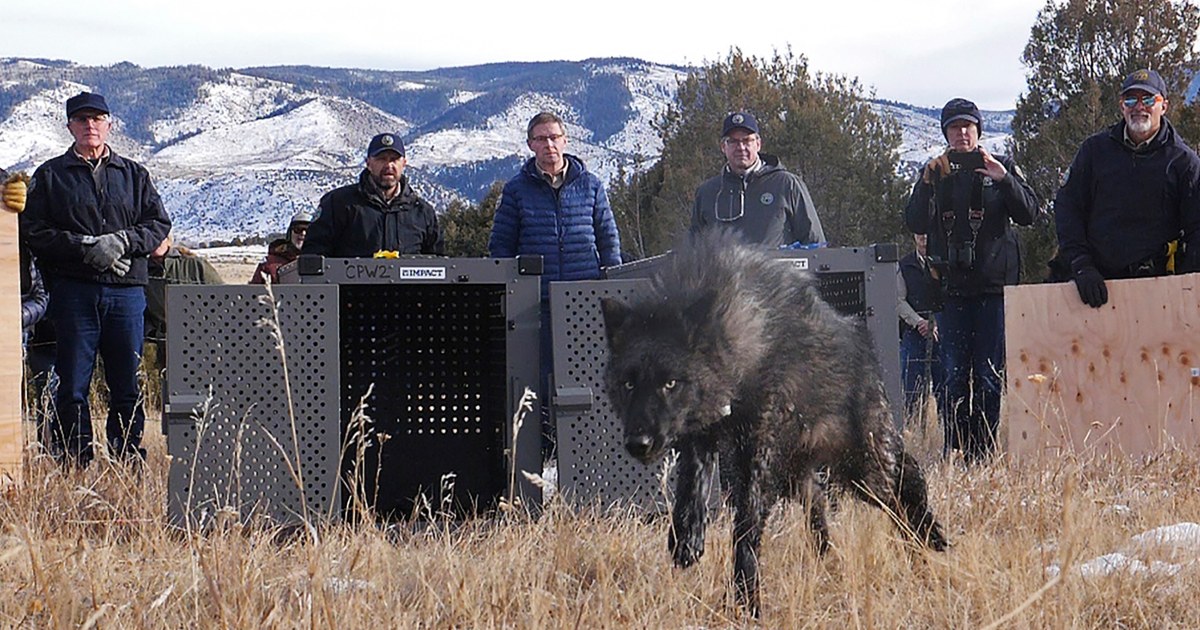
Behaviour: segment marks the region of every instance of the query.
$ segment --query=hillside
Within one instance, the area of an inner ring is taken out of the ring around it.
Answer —
[[[63,123],[62,103],[84,88],[106,94],[118,122],[111,141],[117,151],[143,161],[153,173],[180,240],[195,243],[277,233],[292,213],[314,207],[324,191],[353,180],[361,167],[367,138],[386,129],[404,135],[414,186],[438,206],[456,197],[476,201],[495,180],[509,178],[528,155],[523,138],[526,121],[541,109],[562,113],[570,128],[570,151],[580,156],[604,181],[637,163],[652,164],[662,147],[652,125],[674,97],[677,82],[689,69],[624,58],[596,59],[577,62],[501,63],[413,72],[292,66],[216,70],[199,66],[143,68],[127,63],[104,67],[82,66],[66,61],[0,58],[0,166],[27,170],[63,151],[71,141]],[[936,111],[880,100],[875,107],[898,121],[903,130],[902,158],[910,170],[941,148]],[[987,112],[984,145],[996,150],[1006,143],[1011,112]]]

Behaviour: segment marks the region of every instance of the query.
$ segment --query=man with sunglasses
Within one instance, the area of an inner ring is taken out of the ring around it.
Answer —
[[[1200,269],[1200,159],[1178,134],[1165,116],[1168,106],[1165,82],[1155,70],[1142,69],[1129,74],[1122,84],[1118,105],[1123,120],[1107,129],[1088,138],[1080,148],[1055,199],[1055,219],[1060,255],[1068,264],[1082,302],[1097,309],[1109,300],[1104,280],[1165,275],[1172,270],[1193,271]],[[1184,253],[1182,257],[1174,255],[1175,243]]]
[[[715,225],[727,225],[737,230],[746,242],[761,244],[773,248],[795,244],[823,244],[825,239],[815,206],[801,177],[784,169],[777,157],[761,152],[762,142],[756,117],[747,112],[736,112],[728,115],[723,122],[720,146],[727,163],[720,174],[702,183],[695,193],[691,227],[696,230]]]
[[[148,281],[148,256],[167,236],[172,224],[144,166],[118,154],[106,143],[113,126],[104,96],[84,91],[66,101],[67,127],[75,142],[65,153],[40,165],[31,182],[26,209],[20,218],[21,238],[36,257],[50,296],[49,315],[57,336],[56,368],[60,381],[56,397],[57,414],[51,418],[51,453],[62,454],[64,463],[84,467],[94,458],[89,389],[97,354],[102,357],[109,398],[106,434],[110,456],[136,463],[145,459],[145,451],[141,446],[145,416],[137,382],[143,338],[144,287]]]
[[[968,464],[982,461],[993,453],[998,426],[1004,367],[1004,286],[1018,284],[1021,261],[1013,223],[1030,226],[1040,211],[1036,197],[1011,157],[991,154],[979,145],[983,119],[978,107],[970,100],[954,97],[943,107],[939,121],[948,148],[927,163],[914,185],[905,213],[905,224],[915,234],[926,234],[931,266],[943,284],[945,297],[939,322],[945,393],[938,401],[944,425],[944,454],[959,450]]]
[[[309,226],[313,220],[313,214],[303,210],[294,214],[289,223],[287,233],[284,237],[276,239],[269,244],[266,258],[257,267],[248,284],[265,284],[268,279],[274,284],[279,283],[279,268],[297,259],[301,252]]]

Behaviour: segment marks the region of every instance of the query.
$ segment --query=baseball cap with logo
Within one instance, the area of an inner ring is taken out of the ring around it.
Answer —
[[[1122,94],[1135,89],[1142,90],[1154,95],[1161,95],[1165,97],[1166,89],[1165,83],[1161,77],[1156,71],[1147,69],[1139,69],[1128,75],[1122,84],[1121,89]]]
[[[373,157],[385,151],[394,151],[404,158],[405,152],[400,136],[392,133],[382,133],[373,137],[368,145],[367,158]]]
[[[727,136],[733,129],[743,129],[751,133],[758,134],[759,130],[758,124],[755,117],[751,114],[747,112],[735,112],[730,114],[724,119],[721,137]]]

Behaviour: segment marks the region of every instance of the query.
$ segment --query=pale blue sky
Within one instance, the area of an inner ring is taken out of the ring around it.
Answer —
[[[210,0],[180,3],[157,0],[55,0],[44,2],[15,2],[4,9],[0,57],[42,57],[100,66],[126,60],[142,66],[199,64],[218,68],[292,64],[407,70],[497,62],[627,56],[663,63],[698,64],[724,56],[735,45],[748,53],[765,56],[788,47],[809,57],[811,69],[855,76],[876,89],[877,96],[924,106],[939,106],[953,96],[975,99],[984,109],[1010,109],[1025,85],[1020,56],[1043,0],[1004,0],[997,2],[965,2],[961,0],[852,0],[817,3],[804,0],[765,0],[725,3],[662,3],[628,0],[552,2],[540,11],[535,3],[495,1],[352,3],[269,0]]]

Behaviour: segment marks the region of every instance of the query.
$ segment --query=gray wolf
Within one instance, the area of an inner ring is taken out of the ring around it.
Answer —
[[[904,449],[902,437],[892,421],[871,342],[863,322],[839,314],[819,297],[813,276],[772,259],[765,251],[741,245],[736,236],[720,229],[694,233],[667,258],[652,280],[652,293],[629,304],[611,298],[601,301],[610,350],[605,387],[624,428],[626,450],[644,463],[654,461],[670,448],[679,452],[677,484],[668,547],[677,566],[685,568],[698,561],[704,550],[706,499],[717,461],[734,516],[734,587],[737,600],[755,616],[759,614],[758,555],[765,522],[779,498],[805,498],[817,549],[822,553],[829,548],[825,492],[815,490],[814,471],[828,469],[831,482],[887,512],[907,536],[937,551],[949,545],[927,502],[926,483],[919,465]]]

